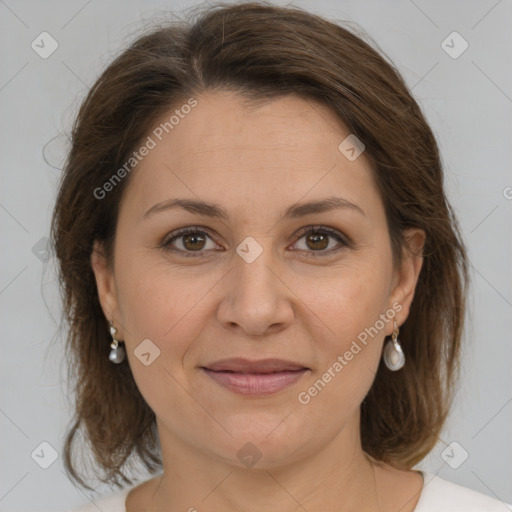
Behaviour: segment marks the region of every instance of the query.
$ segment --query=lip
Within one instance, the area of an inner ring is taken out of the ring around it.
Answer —
[[[232,358],[218,361],[200,369],[218,384],[238,394],[244,395],[263,396],[275,393],[291,386],[300,380],[310,369],[299,363],[278,359],[266,359],[255,361],[239,358]]]
[[[209,370],[216,371],[228,371],[242,373],[266,373],[286,371],[293,371],[307,368],[306,366],[299,363],[287,360],[272,358],[257,360],[251,360],[243,358],[231,358],[227,359],[223,359],[202,367]]]
[[[246,373],[226,371],[214,371],[202,366],[201,370],[209,377],[217,383],[226,388],[238,394],[245,395],[262,396],[276,393],[295,384],[304,374],[310,371],[306,368],[266,373]]]

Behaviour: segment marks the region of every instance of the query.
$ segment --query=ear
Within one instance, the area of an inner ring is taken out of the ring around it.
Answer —
[[[395,318],[398,325],[402,325],[408,317],[415,292],[416,286],[423,263],[423,251],[426,235],[423,229],[419,228],[408,228],[403,231],[403,235],[406,245],[403,249],[401,267],[395,271],[389,302],[389,307],[396,303],[401,305],[403,309],[397,310]],[[390,325],[391,331],[387,334],[391,334],[394,326]]]
[[[99,299],[103,312],[108,321],[112,321],[118,330],[116,338],[122,340],[123,336],[120,331],[121,325],[117,319],[119,318],[118,303],[114,275],[113,268],[108,263],[105,253],[103,244],[95,240],[93,245],[93,249],[91,255],[91,266],[95,277]]]

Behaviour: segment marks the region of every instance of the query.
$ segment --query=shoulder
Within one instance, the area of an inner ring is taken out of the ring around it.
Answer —
[[[126,512],[126,505],[130,506],[130,510],[137,510],[141,509],[141,503],[144,503],[144,500],[140,501],[144,494],[154,492],[154,487],[158,484],[161,474],[150,478],[142,482],[131,485],[114,494],[104,497],[97,498],[84,505],[69,512]],[[138,495],[136,499],[133,495]]]
[[[491,497],[487,495],[451,482],[440,477],[430,472],[422,471],[424,478],[423,488],[421,494],[414,512],[505,512],[512,509],[512,505]]]
[[[112,495],[95,500],[69,512],[98,512],[99,509],[102,512],[125,512],[125,502],[128,494],[132,487],[130,487]]]

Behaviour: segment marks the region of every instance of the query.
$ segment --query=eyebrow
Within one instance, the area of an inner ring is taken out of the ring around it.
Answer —
[[[165,211],[176,208],[181,208],[191,213],[207,217],[220,219],[227,221],[229,217],[228,213],[222,206],[212,203],[199,200],[187,199],[172,199],[164,201],[153,206],[145,212],[143,218],[146,219],[155,213]],[[312,214],[325,212],[331,210],[344,208],[352,210],[366,216],[364,210],[356,204],[348,200],[341,197],[334,196],[315,201],[293,205],[287,209],[283,216],[283,219],[295,219]]]

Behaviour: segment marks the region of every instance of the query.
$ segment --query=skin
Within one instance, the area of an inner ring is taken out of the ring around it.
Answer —
[[[91,259],[103,311],[118,329],[117,339],[125,341],[128,360],[139,390],[156,415],[162,450],[164,473],[132,489],[126,503],[128,512],[227,511],[395,511],[413,511],[424,481],[418,471],[401,471],[370,461],[362,450],[359,433],[360,405],[371,386],[380,361],[384,339],[394,331],[391,319],[306,406],[296,399],[324,374],[362,332],[398,303],[402,309],[394,317],[400,327],[406,320],[422,263],[423,230],[408,229],[411,251],[404,250],[403,266],[394,269],[384,206],[364,155],[350,162],[337,148],[349,133],[327,107],[290,95],[252,106],[232,92],[216,91],[195,96],[199,104],[135,167],[120,206],[113,263],[104,258],[101,244],[96,244]],[[238,395],[218,385],[197,368],[225,357],[256,359],[275,357],[299,362],[311,369],[296,384],[273,395],[259,397]],[[143,216],[153,205],[174,198],[199,199],[221,205],[229,212],[227,221],[206,217],[177,208]],[[285,209],[295,204],[335,196],[350,200],[365,212],[345,207],[294,219],[282,219]],[[309,224],[333,228],[351,240],[347,246],[331,236],[325,246],[299,231]],[[182,236],[171,241],[176,253],[161,247],[179,227],[200,226],[206,234],[197,243]],[[255,239],[264,251],[250,264],[235,249],[248,235]],[[160,356],[146,367],[133,352],[147,338],[160,349]],[[250,441],[262,455],[254,467],[246,467],[236,453]]]

